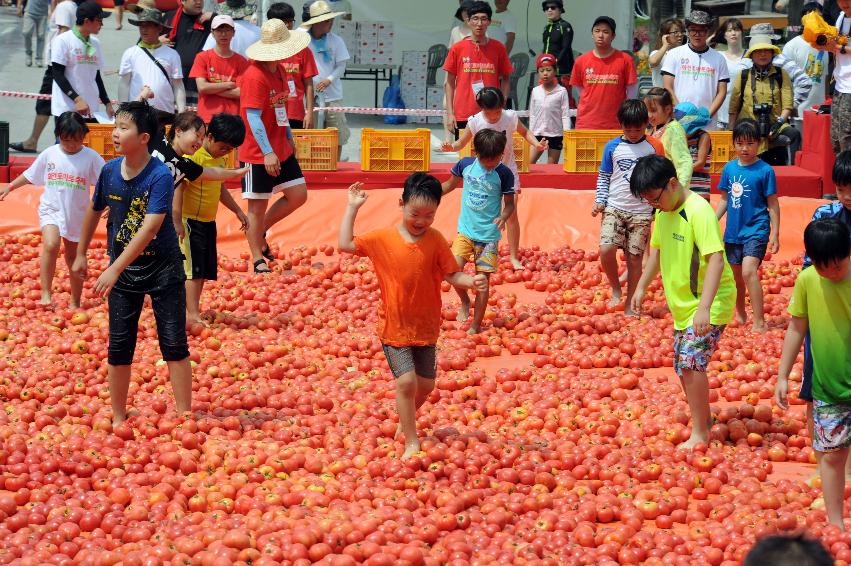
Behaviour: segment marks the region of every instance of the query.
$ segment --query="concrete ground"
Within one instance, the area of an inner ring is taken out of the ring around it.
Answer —
[[[7,90],[37,93],[41,84],[44,68],[25,66],[24,42],[21,33],[22,20],[16,16],[16,8],[3,6],[0,10],[0,52],[5,54],[0,60],[0,90]],[[105,85],[110,95],[116,98],[118,90],[118,77],[116,73],[123,51],[139,39],[135,27],[127,23],[127,14],[125,13],[123,30],[115,30],[114,17],[107,18],[99,36],[106,61]],[[343,149],[342,158],[351,161],[360,161],[360,137],[362,128],[395,129],[428,128],[432,130],[432,146],[437,149],[444,134],[441,126],[437,124],[421,124],[387,125],[380,116],[350,115],[349,122],[352,132],[351,140]],[[17,142],[29,137],[35,113],[33,99],[5,97],[0,96],[0,121],[10,123],[10,142]],[[346,103],[353,106],[373,106],[373,82],[361,82],[344,81]],[[53,143],[52,120],[39,139],[38,149],[42,150]],[[455,161],[458,155],[432,151],[432,162]],[[380,82],[379,100],[387,84]]]

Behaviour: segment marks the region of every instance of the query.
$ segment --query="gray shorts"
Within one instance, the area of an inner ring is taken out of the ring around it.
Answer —
[[[436,378],[436,345],[396,347],[383,344],[382,347],[392,373],[397,378],[414,370],[417,376],[425,378]]]

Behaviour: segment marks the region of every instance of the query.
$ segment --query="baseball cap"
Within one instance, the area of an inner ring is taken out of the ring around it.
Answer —
[[[548,65],[553,67],[557,67],[557,60],[555,56],[547,53],[543,53],[538,55],[536,59],[536,70],[543,66]]]
[[[592,25],[592,29],[598,25],[602,23],[608,25],[614,34],[616,31],[616,24],[615,20],[610,17],[606,16],[598,16],[594,21]]]
[[[81,22],[87,19],[91,20],[98,19],[103,19],[109,16],[111,12],[104,11],[98,3],[90,0],[88,0],[78,5],[76,14],[77,20]]]
[[[211,25],[211,29],[216,29],[221,26],[224,25],[230,26],[231,28],[235,28],[235,24],[233,18],[228,15],[224,15],[220,14],[215,16],[212,21]]]

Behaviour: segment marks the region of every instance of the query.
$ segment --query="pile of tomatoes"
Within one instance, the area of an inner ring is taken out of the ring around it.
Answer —
[[[482,334],[468,336],[450,294],[446,295],[436,391],[418,413],[423,451],[401,462],[393,383],[374,330],[379,284],[368,260],[336,255],[330,246],[304,247],[280,253],[273,276],[248,275],[246,257],[220,259],[220,280],[208,283],[203,302],[210,324],[189,327],[193,369],[193,414],[176,415],[150,309],[144,310],[129,391],[137,414],[113,429],[104,361],[108,334],[107,307],[86,288],[83,310],[67,309],[67,274],[60,266],[54,308],[37,307],[39,237],[26,235],[0,241],[0,563],[112,565],[330,564],[334,565],[593,564],[737,564],[760,535],[802,529],[821,539],[841,563],[851,561],[851,537],[826,524],[818,481],[808,482],[814,457],[799,400],[785,414],[770,404],[785,324],[784,311],[798,265],[769,261],[763,267],[770,331],[760,336],[732,323],[709,370],[714,423],[711,442],[687,452],[675,447],[689,436],[687,404],[671,368],[672,323],[659,282],[653,283],[641,319],[606,309],[608,293],[595,253],[567,248],[523,251],[528,270],[514,272],[504,264],[496,275]],[[98,273],[108,263],[103,246],[91,252],[90,271]],[[791,380],[800,380],[800,359]]]

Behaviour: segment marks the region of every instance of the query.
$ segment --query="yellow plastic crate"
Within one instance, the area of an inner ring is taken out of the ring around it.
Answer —
[[[735,155],[732,139],[732,132],[727,130],[711,131],[709,132],[712,145],[710,173],[721,173],[724,167]]]
[[[428,172],[430,165],[430,141],[431,133],[430,129],[402,130],[377,130],[370,128],[363,128],[361,136],[361,163],[362,171],[389,171]]]
[[[529,169],[530,155],[530,146],[524,138],[515,131],[513,135],[514,153],[518,173],[528,173]],[[476,155],[474,154],[472,141],[458,151],[459,157],[466,157]]]
[[[337,170],[338,146],[338,128],[327,128],[325,129],[292,129],[296,157],[302,170],[315,171],[333,171]]]
[[[610,140],[622,134],[621,130],[564,130],[564,141],[563,163],[565,172],[598,172],[605,146]]]

